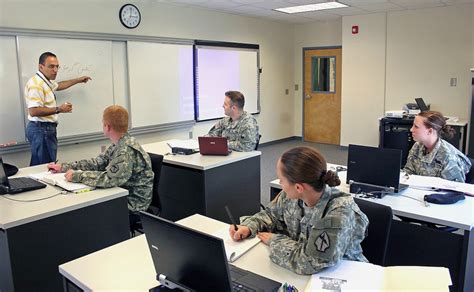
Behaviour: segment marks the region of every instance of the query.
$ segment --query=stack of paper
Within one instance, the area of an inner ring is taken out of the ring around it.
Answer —
[[[429,190],[433,188],[445,189],[462,192],[470,195],[474,195],[474,185],[472,184],[463,183],[451,181],[437,177],[422,176],[416,175],[410,175],[408,176],[401,176],[401,182],[409,185],[415,187],[426,188]]]
[[[34,174],[30,174],[29,177],[46,183],[54,186],[58,186],[67,191],[76,193],[88,191],[93,190],[94,188],[81,183],[76,183],[68,182],[65,178],[65,173],[52,173],[48,171]]]
[[[245,253],[260,242],[260,239],[256,237],[250,239],[246,239],[241,241],[235,241],[230,238],[229,231],[228,227],[224,227],[226,228],[221,229],[214,233],[212,235],[223,239],[225,247],[226,255],[229,262],[232,262],[236,260]]]
[[[304,291],[397,291],[401,290],[408,291],[449,291],[449,286],[452,284],[448,268],[441,267],[401,266],[384,267],[368,263],[352,261],[342,260],[339,264],[316,274],[312,275]]]

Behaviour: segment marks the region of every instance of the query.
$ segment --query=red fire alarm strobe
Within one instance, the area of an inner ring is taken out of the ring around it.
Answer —
[[[359,30],[359,27],[357,25],[353,25],[355,26],[352,26],[352,34],[358,34]]]

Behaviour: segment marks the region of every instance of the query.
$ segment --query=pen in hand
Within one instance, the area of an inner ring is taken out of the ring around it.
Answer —
[[[229,218],[231,222],[234,226],[234,230],[237,231],[238,231],[238,228],[236,223],[230,211],[230,210],[226,204],[225,209]],[[243,239],[242,234],[240,234],[240,239]]]

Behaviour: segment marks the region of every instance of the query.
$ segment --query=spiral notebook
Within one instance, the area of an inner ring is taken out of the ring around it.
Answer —
[[[67,191],[77,193],[90,191],[94,189],[93,187],[80,183],[68,182],[65,178],[65,173],[52,173],[48,171],[29,175],[32,178],[46,183],[50,185],[57,186]]]

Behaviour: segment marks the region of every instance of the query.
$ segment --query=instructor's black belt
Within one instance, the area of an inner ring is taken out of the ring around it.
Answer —
[[[33,121],[29,121],[29,122],[41,127],[57,127],[57,123],[53,122],[47,122]]]

